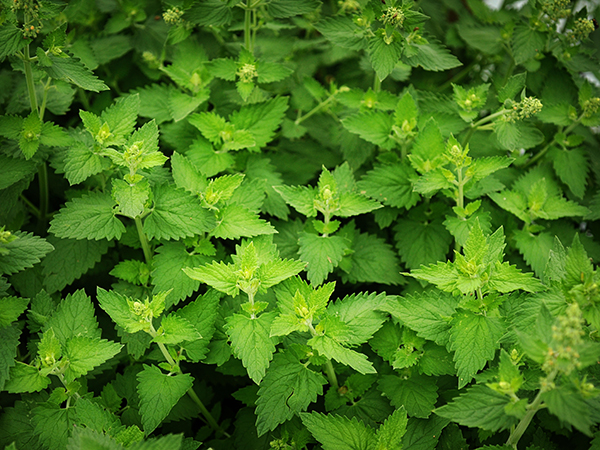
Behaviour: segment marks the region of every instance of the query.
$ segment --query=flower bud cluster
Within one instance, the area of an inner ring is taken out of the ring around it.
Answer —
[[[172,25],[176,25],[181,23],[182,21],[181,16],[182,18],[183,12],[183,11],[176,7],[169,9],[163,13],[163,18],[165,22],[166,23]]]
[[[390,25],[395,26],[402,25],[405,19],[405,15],[401,8],[394,7],[390,7],[385,10],[380,19],[386,25]]]
[[[254,78],[258,77],[258,73],[256,69],[256,64],[251,64],[245,63],[237,70],[236,74],[240,79],[241,83],[252,83]]]
[[[584,320],[580,309],[577,303],[572,303],[567,308],[564,315],[559,316],[556,324],[552,326],[552,332],[553,346],[548,348],[547,354],[542,369],[548,373],[555,369],[557,369],[568,376],[572,371],[581,367],[580,356],[578,349],[583,342],[582,338],[584,334],[583,328]]]
[[[517,103],[513,103],[511,107],[512,111],[504,116],[507,122],[514,122],[518,120],[526,119],[540,112],[543,106],[541,101],[534,97],[525,97],[521,102]]]
[[[598,97],[594,97],[585,101],[582,106],[584,111],[583,110],[584,117],[589,118],[593,116],[599,110],[600,106],[600,98]]]
[[[22,12],[23,16],[23,23],[22,28],[23,38],[29,39],[37,37],[43,26],[40,17],[40,2],[37,0],[14,0],[11,8],[14,13]]]
[[[542,12],[548,16],[552,21],[556,21],[560,19],[568,17],[571,13],[570,0],[546,0],[541,2],[541,6]]]
[[[574,45],[588,38],[589,34],[595,30],[595,27],[592,21],[587,19],[578,18],[575,23],[572,30],[567,33],[567,38],[569,42]]]

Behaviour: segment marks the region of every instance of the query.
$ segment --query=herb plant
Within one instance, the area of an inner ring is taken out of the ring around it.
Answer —
[[[600,448],[600,276],[594,262],[600,259],[600,138],[600,34],[595,17],[600,11],[599,1],[539,0],[517,1],[295,0],[0,0],[0,446],[9,449],[270,449],[379,450]]]

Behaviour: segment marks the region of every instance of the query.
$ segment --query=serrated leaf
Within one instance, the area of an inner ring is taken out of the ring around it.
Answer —
[[[276,130],[282,122],[284,114],[288,107],[288,101],[287,97],[277,97],[264,102],[243,107],[239,110],[232,113],[229,118],[231,122],[238,129],[242,129],[251,133],[254,138],[257,150],[267,145],[273,138]]]
[[[294,71],[288,67],[285,66],[280,63],[275,63],[264,61],[259,61],[256,66],[258,74],[257,81],[260,83],[270,83],[280,81],[286,78],[291,75]],[[272,3],[268,5],[272,5]]]
[[[183,343],[182,346],[191,360],[195,362],[204,359],[208,351],[208,345],[216,330],[215,321],[219,312],[219,303],[221,294],[214,290],[210,290],[192,302],[177,311],[177,315],[186,319],[193,325],[202,338],[197,340]]]
[[[546,35],[525,25],[516,25],[513,34],[513,40],[512,45],[514,57],[517,64],[521,64],[534,57],[541,52],[543,52],[546,40]]]
[[[6,297],[0,297],[0,330],[4,327],[9,327],[12,322],[16,321],[21,314],[25,311],[29,303],[29,299],[11,296]]]
[[[229,295],[234,296],[239,293],[239,289],[237,285],[238,275],[231,265],[216,261],[211,264],[206,264],[203,266],[191,268],[187,267],[183,268],[183,271],[191,278],[202,282],[208,284],[214,288]]]
[[[507,429],[516,424],[518,418],[505,414],[504,407],[511,401],[508,397],[494,391],[488,387],[483,385],[476,385],[471,387],[464,393],[450,403],[435,410],[436,415],[450,419],[462,425],[470,427],[478,427],[485,430],[496,431]]]
[[[334,315],[347,324],[352,333],[351,337],[345,342],[349,345],[359,345],[369,340],[381,327],[387,318],[380,310],[383,303],[386,299],[385,294],[373,294],[361,293],[349,295],[329,306],[328,312]]]
[[[458,305],[458,299],[446,293],[435,290],[429,290],[417,295],[409,295],[402,297],[391,297],[384,308],[394,317],[398,318],[408,327],[417,332],[418,336],[433,341],[442,346],[446,346],[449,341],[450,320],[455,312]]]
[[[301,260],[307,263],[307,277],[313,285],[318,285],[325,281],[327,277],[338,265],[343,257],[348,245],[345,239],[339,236],[321,236],[311,233],[303,232],[299,234],[298,242],[299,244],[299,253]]]
[[[412,168],[405,163],[390,165],[381,165],[368,172],[357,184],[359,190],[365,193],[370,197],[386,205],[395,207],[408,209],[415,205],[420,198],[418,194],[414,192],[411,180],[416,174]]]
[[[396,65],[400,60],[404,48],[401,36],[395,32],[391,37],[386,36],[386,30],[380,28],[368,42],[367,52],[372,66],[376,73],[380,81],[383,81],[393,70]]]
[[[3,249],[0,253],[0,273],[9,275],[31,267],[38,262],[47,254],[51,252],[54,248],[51,244],[44,239],[33,234],[20,231],[16,231],[11,235],[17,238],[12,241],[0,244],[0,249]]]
[[[309,14],[321,5],[320,0],[274,0],[267,5],[267,10],[270,15],[275,18],[286,18],[298,15]]]
[[[376,371],[371,362],[368,360],[366,355],[357,352],[343,346],[333,338],[326,335],[317,335],[310,339],[307,344],[316,350],[322,355],[330,359],[333,359],[340,363],[351,367],[358,372],[363,374],[376,373]]]
[[[503,103],[509,99],[514,99],[516,95],[522,91],[526,84],[527,72],[523,72],[512,76],[508,79],[506,83],[502,88],[498,90],[497,99],[499,103]]]
[[[335,212],[335,216],[344,217],[349,217],[357,215],[364,214],[383,207],[379,202],[370,199],[363,195],[352,192],[341,192],[339,199],[339,209]]]
[[[364,48],[367,42],[364,38],[363,30],[353,22],[352,18],[348,16],[338,16],[334,17],[326,17],[314,25],[317,30],[336,46],[353,50],[360,50]]]
[[[348,117],[342,120],[342,123],[346,129],[352,133],[359,135],[363,139],[385,149],[390,149],[396,147],[396,142],[390,136],[392,131],[393,119],[390,115],[382,111],[365,111]]]
[[[257,418],[256,425],[259,436],[275,429],[278,425],[291,419],[294,415],[306,410],[310,404],[316,401],[319,395],[323,395],[323,386],[328,382],[323,375],[310,369],[300,362],[296,356],[289,350],[275,355],[267,373],[261,383],[256,404],[256,412]]]
[[[451,323],[448,349],[455,352],[454,358],[459,377],[459,389],[468,384],[476,373],[484,367],[487,361],[493,359],[501,337],[506,332],[506,327],[499,318],[485,316],[468,311],[462,310],[455,314]]]
[[[413,67],[419,66],[428,71],[443,71],[463,65],[455,56],[451,54],[449,50],[433,37],[427,36],[427,43],[420,44],[410,43],[411,50],[410,53],[413,56],[402,58],[406,63]]]
[[[24,39],[23,30],[18,28],[11,22],[5,21],[0,28],[0,60],[2,60],[6,57],[14,54],[22,48],[29,44],[30,40]]]
[[[131,312],[126,297],[114,291],[107,291],[99,287],[97,288],[97,298],[100,306],[110,317],[115,323],[130,333],[134,333],[143,329],[145,325],[139,322],[139,317]]]
[[[414,374],[408,378],[395,375],[385,375],[381,377],[378,383],[379,390],[390,400],[392,405],[398,408],[404,407],[406,411],[411,417],[426,418],[433,412],[438,395],[435,378],[422,375]]]
[[[515,215],[520,219],[528,223],[530,219],[527,211],[528,207],[526,198],[519,192],[507,190],[500,192],[494,192],[487,195],[499,206]]]
[[[412,220],[399,220],[394,228],[395,234],[396,246],[403,260],[409,269],[417,269],[422,265],[444,260],[449,251],[452,238],[443,225],[440,220],[434,220],[424,223]]]
[[[351,419],[341,416],[331,414],[326,415],[316,412],[311,413],[301,413],[300,417],[303,423],[322,446],[324,450],[370,450],[376,442],[375,432],[369,427],[355,418]]]
[[[191,278],[184,273],[183,268],[197,267],[202,264],[209,262],[209,258],[202,255],[191,253],[187,250],[185,244],[181,242],[168,242],[156,249],[152,262],[152,280],[155,294],[162,291],[171,291],[167,298],[168,304],[176,304],[190,295],[199,288],[200,282]]]
[[[392,246],[386,243],[385,240],[371,234],[355,232],[354,239],[352,245],[352,253],[345,256],[340,265],[344,271],[343,278],[345,282],[346,277],[351,282],[373,282],[387,284],[402,284],[403,278],[400,274],[400,267],[397,255]]]
[[[171,185],[159,185],[154,188],[154,206],[151,214],[144,219],[143,229],[149,239],[172,239],[176,240],[210,230],[214,227],[214,215],[202,207],[199,201],[188,193]]]
[[[112,195],[118,205],[120,213],[131,218],[135,218],[141,215],[144,211],[146,203],[150,195],[150,187],[148,182],[145,178],[134,184],[120,179],[115,179],[113,182]]]
[[[192,193],[197,195],[203,192],[209,184],[206,178],[187,157],[175,151],[171,157],[171,165],[174,181],[178,188],[184,189]]]
[[[158,335],[153,338],[154,342],[173,345],[178,344],[184,341],[193,341],[202,338],[194,326],[189,320],[174,313],[171,313],[163,318],[161,322],[161,326],[157,331]]]
[[[76,411],[72,408],[61,408],[59,404],[49,403],[43,403],[31,410],[31,421],[35,428],[35,434],[37,434],[42,444],[47,448],[66,448],[67,441],[69,434],[76,424],[77,418]]]
[[[44,325],[43,331],[53,328],[56,336],[64,346],[70,338],[81,336],[93,339],[100,338],[101,333],[96,320],[94,307],[90,299],[82,289],[81,289],[72,294],[68,294],[58,307],[51,317]]]
[[[22,180],[34,174],[36,170],[35,162],[11,157],[4,155],[0,155],[0,165],[2,168],[2,176],[0,179],[0,189],[4,189],[12,185],[20,180]],[[0,124],[2,123],[0,118]]]
[[[399,407],[391,414],[379,428],[376,434],[377,440],[376,450],[389,450],[397,448],[402,448],[402,438],[407,430],[407,425],[408,421],[407,416],[407,412],[404,407]]]
[[[544,290],[545,288],[540,281],[533,277],[533,273],[523,273],[517,267],[506,262],[501,264],[497,262],[494,268],[488,284],[490,288],[499,292],[508,293],[520,289],[529,292],[535,292]]]
[[[550,413],[554,414],[563,422],[569,423],[586,435],[592,436],[591,428],[595,422],[592,420],[590,408],[580,392],[567,386],[558,386],[542,394],[542,399],[547,406]]]
[[[137,392],[140,398],[140,413],[145,434],[148,435],[160,425],[178,401],[188,390],[192,388],[193,382],[192,376],[188,374],[178,374],[170,376],[162,372],[158,367],[152,366],[144,365],[144,369],[137,374]]]
[[[99,173],[106,168],[109,162],[106,158],[94,153],[93,149],[81,142],[77,142],[72,146],[67,149],[67,156],[65,164],[65,176],[71,185],[79,184],[90,177]]]
[[[83,336],[76,336],[66,341],[65,349],[65,356],[68,360],[69,364],[65,372],[66,381],[69,382],[84,375],[111,358],[118,354],[123,346],[105,339],[91,338]]]
[[[27,307],[28,299],[22,299],[14,297],[5,297],[0,302],[0,339],[0,391],[4,391],[6,382],[10,377],[10,372],[17,362],[15,359],[17,355],[17,349],[21,332],[17,324],[11,326],[7,325],[14,321],[24,310]]]
[[[15,364],[9,369],[9,377],[4,386],[4,390],[10,393],[16,393],[37,392],[47,387],[52,382],[47,376],[42,376],[37,368],[21,362],[13,360]]]
[[[268,312],[253,318],[237,313],[227,318],[226,330],[232,345],[234,354],[242,360],[242,364],[246,367],[249,376],[256,384],[260,384],[269,365],[275,351],[275,346],[276,340],[270,337],[270,332],[271,324],[277,314],[276,312]]]
[[[58,57],[51,53],[47,55],[52,65],[48,67],[42,67],[48,74],[51,78],[60,79],[76,85],[85,90],[98,92],[110,89],[103,81],[99,79],[85,66],[81,62],[78,58],[72,57]]]
[[[251,237],[268,234],[272,234],[277,232],[275,228],[268,222],[260,218],[258,214],[251,212],[246,208],[242,206],[234,204],[229,204],[219,214],[216,227],[212,230],[211,235],[217,238],[228,239],[238,239],[242,237]]]
[[[571,150],[560,150],[551,152],[553,166],[556,173],[563,183],[565,183],[576,197],[582,199],[585,193],[585,188],[587,184],[587,176],[589,167],[585,151],[579,147]]]
[[[91,192],[66,204],[54,217],[50,224],[50,232],[61,238],[74,239],[92,239],[96,240],[107,239],[120,239],[125,230],[123,223],[116,217],[115,202],[109,194],[96,192]]]
[[[260,287],[266,289],[275,285],[290,277],[296,275],[304,269],[306,265],[303,261],[283,259],[278,259],[276,260],[268,261],[260,266],[257,273],[257,277],[260,281]]]
[[[317,214],[314,203],[317,193],[314,187],[306,186],[286,186],[282,185],[273,187],[276,192],[280,194],[284,201],[294,207],[300,213],[308,217],[315,217]]]

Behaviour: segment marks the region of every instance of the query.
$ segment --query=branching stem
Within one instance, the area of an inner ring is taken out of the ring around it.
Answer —
[[[149,242],[145,233],[144,233],[141,219],[139,216],[134,219],[138,233],[138,234],[144,255],[146,263],[150,266],[152,262],[152,251]]]

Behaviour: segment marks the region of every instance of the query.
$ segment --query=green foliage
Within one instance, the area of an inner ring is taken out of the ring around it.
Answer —
[[[519,449],[598,448],[600,415],[600,277],[597,270],[600,209],[598,137],[600,122],[599,56],[598,3],[561,0],[517,1],[303,0],[70,1],[0,0],[0,331],[0,426],[0,449],[365,449]]]

